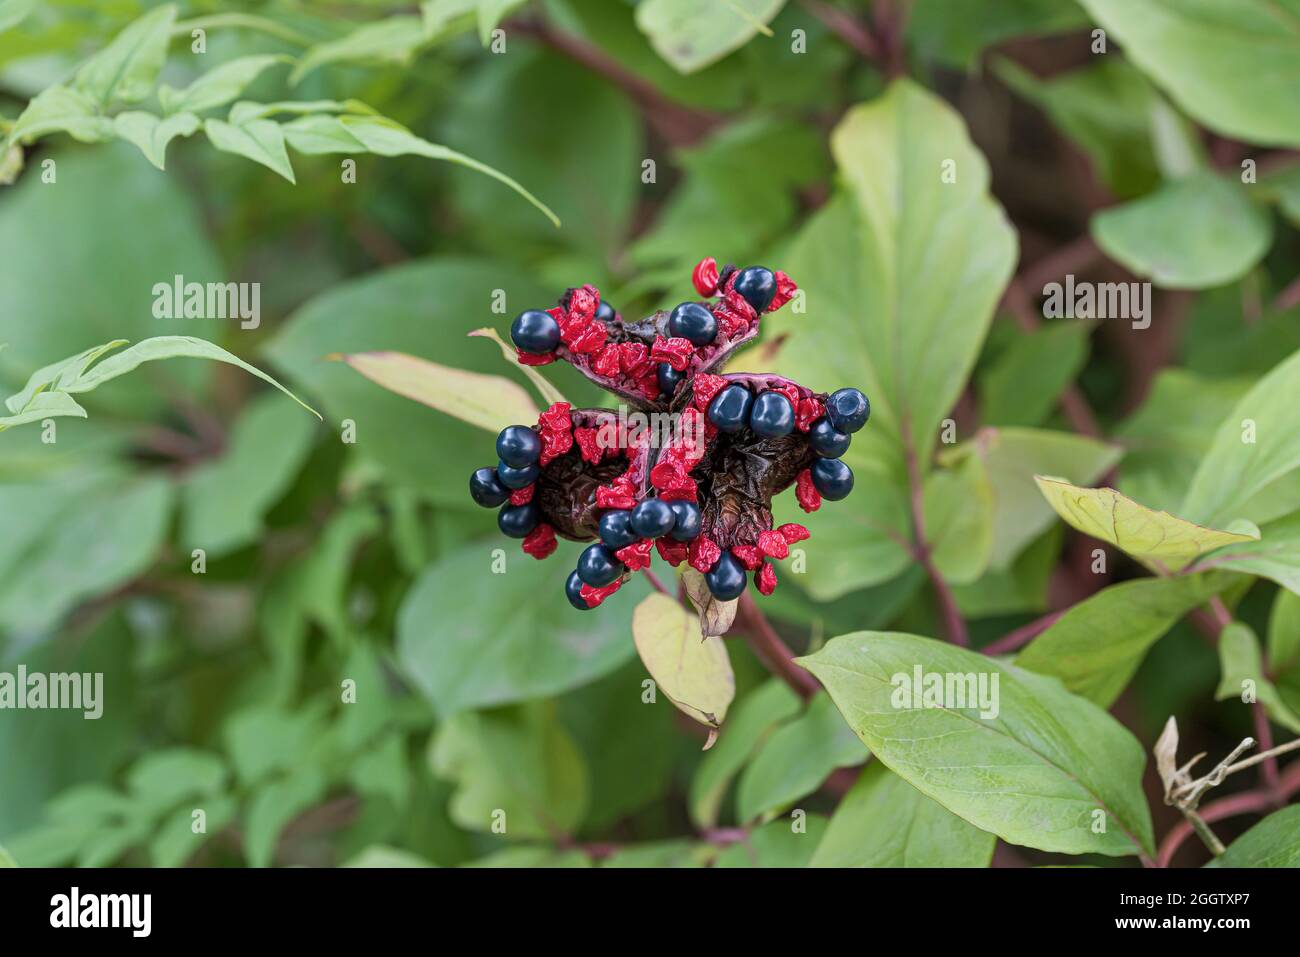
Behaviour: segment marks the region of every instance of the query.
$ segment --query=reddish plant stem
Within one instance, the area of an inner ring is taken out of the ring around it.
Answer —
[[[793,654],[754,601],[750,593],[746,591],[739,600],[735,624],[746,634],[748,644],[767,669],[780,678],[803,699],[807,700],[820,690],[821,685],[812,674],[795,663]]]
[[[981,649],[985,653],[991,655],[1005,654],[1018,649],[1049,628],[1064,614],[1063,610],[1053,612],[1010,632]]]
[[[1207,804],[1198,811],[1201,818],[1208,823],[1244,814],[1266,812],[1275,806],[1275,796],[1262,789],[1258,789],[1229,796]],[[1158,850],[1157,863],[1159,867],[1168,867],[1179,846],[1194,832],[1192,826],[1187,820],[1181,820],[1170,829]],[[1284,801],[1300,789],[1300,762],[1293,762],[1282,775],[1279,784],[1278,796]]]
[[[1273,310],[1279,312],[1286,311],[1300,304],[1300,276],[1290,282],[1278,295],[1271,306]]]
[[[1262,762],[1260,771],[1263,788],[1274,798],[1274,803],[1279,806],[1283,803],[1281,799],[1281,783],[1279,765],[1276,755],[1272,755]],[[1268,717],[1263,704],[1257,700],[1252,705],[1256,739],[1261,752],[1271,751],[1275,746]]]
[[[653,587],[660,593],[671,596],[672,594],[662,583],[658,577],[648,568],[642,570],[647,579]]]
[[[910,506],[913,531],[913,542],[911,548],[913,557],[924,569],[935,592],[946,636],[951,643],[964,647],[969,645],[967,629],[951,589],[933,561],[925,530],[923,503],[923,484],[916,455],[905,425],[905,455],[910,491]]]
[[[802,0],[802,6],[833,33],[865,59],[874,63],[880,63],[884,57],[880,44],[869,28],[849,12],[842,10],[820,0]]]

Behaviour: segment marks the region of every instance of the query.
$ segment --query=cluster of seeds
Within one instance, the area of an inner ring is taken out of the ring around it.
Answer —
[[[740,597],[752,572],[759,592],[770,595],[777,583],[773,562],[787,557],[791,544],[809,538],[806,528],[793,522],[773,528],[771,498],[793,484],[799,505],[808,513],[850,494],[854,475],[840,458],[870,415],[867,397],[853,387],[822,395],[776,375],[715,373],[730,352],[757,335],[760,316],[786,304],[798,289],[786,275],[760,267],[719,269],[710,257],[695,268],[692,281],[705,302],[689,302],[630,324],[589,285],[568,290],[554,309],[521,312],[510,331],[521,363],[538,366],[562,358],[642,412],[669,412],[673,426],[666,435],[626,427],[612,411],[553,404],[534,426],[511,425],[497,439],[498,466],[478,469],[470,479],[471,496],[482,506],[499,507],[498,524],[504,534],[523,539],[523,551],[539,559],[554,553],[558,537],[588,542],[565,586],[569,602],[581,611],[598,606],[635,572],[649,567],[653,551],[674,567],[686,562],[702,574],[712,595],[723,601]]]

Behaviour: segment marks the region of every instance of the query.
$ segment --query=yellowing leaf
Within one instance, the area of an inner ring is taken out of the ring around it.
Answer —
[[[510,346],[505,343],[495,329],[484,327],[472,331],[467,334],[471,337],[480,337],[489,339],[497,343],[501,350],[504,358],[513,366],[520,368],[528,379],[533,383],[544,400],[551,404],[565,401],[564,396],[535,367],[517,364],[515,354]]]
[[[1201,526],[1161,511],[1149,509],[1110,488],[1091,489],[1078,487],[1054,477],[1034,476],[1038,487],[1054,510],[1072,527],[1090,536],[1111,543],[1146,565],[1158,570],[1179,571],[1200,555],[1223,546],[1257,539],[1258,535],[1246,535]]]
[[[644,664],[662,692],[683,712],[697,721],[715,729],[721,725],[735,692],[735,680],[724,643],[720,638],[702,638],[698,619],[670,597],[654,593],[642,601],[634,612],[632,626],[635,645]]]
[[[460,370],[398,352],[370,352],[337,356],[354,370],[388,390],[431,407],[470,424],[494,432],[512,424],[526,424],[537,420],[539,411],[522,387],[505,378]]]
[[[699,613],[699,622],[702,635],[721,637],[729,631],[736,615],[739,599],[723,601],[713,596],[706,583],[703,575],[689,566],[685,566],[681,574],[681,579],[688,597]]]

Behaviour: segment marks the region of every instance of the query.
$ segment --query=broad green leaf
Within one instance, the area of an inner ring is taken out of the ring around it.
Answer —
[[[1169,368],[1157,375],[1142,406],[1113,432],[1114,438],[1125,447],[1124,464],[1120,474],[1119,490],[1131,498],[1158,509],[1177,510],[1181,504],[1197,467],[1210,448],[1216,429],[1252,384],[1249,380],[1209,378],[1181,369]],[[1068,474],[1045,467],[1036,471],[1048,474]],[[1088,480],[1078,479],[1076,484],[1087,484]]]
[[[450,803],[450,815],[458,826],[477,832],[495,832],[494,824],[504,811],[504,835],[511,840],[546,838],[554,840],[574,832],[585,818],[589,798],[588,775],[581,753],[556,719],[552,702],[538,701],[503,709],[462,713],[441,724],[430,744],[429,763],[435,776],[457,784]]]
[[[1295,427],[1295,411],[1300,402],[1300,354],[1300,350],[1279,364],[1258,382],[1239,402],[1218,428],[1211,447],[1194,476],[1181,510],[1193,520],[1207,522],[1228,521],[1239,516],[1237,512],[1252,496],[1273,482],[1300,467],[1300,432]]]
[[[398,848],[380,845],[370,845],[339,866],[370,869],[383,868],[425,868],[436,866],[420,856]]]
[[[466,863],[461,866],[475,868],[547,869],[556,868],[588,868],[594,866],[590,857],[581,850],[565,851],[550,847],[518,847],[499,851]]]
[[[1030,643],[1015,659],[1015,665],[1037,673],[1058,677],[1068,690],[1108,709],[1134,676],[1148,648],[1169,630],[1180,618],[1227,586],[1228,578],[1222,574],[1164,578],[1145,578],[1110,586],[1069,608],[1064,615]]]
[[[512,346],[508,346],[497,331],[489,326],[468,332],[468,336],[487,338],[497,344],[507,362],[518,367],[535,387],[548,406],[560,402],[566,401],[562,393],[549,382],[536,367],[518,365],[516,352]]]
[[[159,169],[164,169],[166,150],[171,141],[177,137],[188,137],[198,130],[201,124],[198,117],[188,112],[176,113],[164,119],[149,113],[140,111],[129,111],[117,115],[113,121],[114,130],[118,136],[136,145],[151,163]]]
[[[993,71],[1016,92],[1043,109],[1066,136],[1088,155],[1099,178],[1123,198],[1139,195],[1155,187],[1159,181],[1150,117],[1158,97],[1143,75],[1125,60],[1112,56],[1094,58],[1096,64],[1043,80],[1006,58],[996,58]]]
[[[762,744],[784,719],[794,716],[800,708],[800,700],[788,686],[774,677],[746,695],[737,703],[731,716],[713,748],[704,754],[691,779],[689,803],[692,820],[701,828],[717,826],[724,797],[732,781]]]
[[[0,847],[0,869],[7,868],[16,868],[19,866],[15,860],[1,844]]]
[[[1079,0],[1084,8],[1122,45],[1127,56],[1158,83],[1178,105],[1196,119],[1231,138],[1267,145],[1300,145],[1300,105],[1293,93],[1300,83],[1300,35],[1296,28],[1296,10],[1292,3],[1255,0],[1157,0],[1135,3],[1128,0]]]
[[[852,385],[867,391],[873,406],[872,422],[853,439],[863,458],[885,456],[900,475],[904,448],[913,449],[922,469],[927,469],[940,421],[949,414],[978,355],[995,306],[1016,262],[1016,235],[988,190],[987,162],[971,142],[959,115],[940,98],[905,80],[899,80],[879,99],[853,107],[832,134],[832,150],[852,203],[837,199],[816,215],[791,248],[786,269],[806,293],[807,316],[785,309],[769,318],[769,334],[791,333],[776,363],[782,374],[829,389]],[[860,508],[857,497],[837,506],[839,513]]]
[[[1146,757],[1141,746],[1126,729],[1098,707],[1065,691],[1058,682],[938,641],[900,633],[860,632],[833,639],[814,655],[799,659],[826,687],[843,715],[876,758],[923,793],[970,823],[1011,843],[1066,853],[1153,854],[1152,825],[1140,782]],[[953,697],[919,707],[902,693],[913,685],[917,672],[952,686]],[[985,681],[983,701],[979,701],[979,679]]]
[[[1252,827],[1229,846],[1224,854],[1208,863],[1206,867],[1225,868],[1300,868],[1300,803],[1274,812]]]
[[[221,791],[228,776],[223,760],[211,753],[190,748],[173,748],[151,752],[133,766],[127,777],[127,786],[135,803],[155,815],[170,810],[183,801],[216,795]]]
[[[1025,547],[1053,523],[1052,509],[1035,490],[1034,475],[1044,472],[1064,476],[1081,483],[1093,482],[1120,459],[1120,449],[1083,436],[1037,429],[992,428],[981,430],[973,440],[939,456],[942,463],[951,464],[968,457],[981,459],[992,494],[992,541],[989,563],[994,570],[1006,570]]]
[[[984,0],[943,0],[943,2],[922,2],[911,5],[906,25],[906,35],[910,45],[927,59],[935,58],[946,65],[969,71],[975,67],[983,50],[1004,40],[1023,35],[1032,36],[1047,35],[1079,29],[1089,25],[1087,16],[1075,3],[1058,0],[1007,0],[991,4]]]
[[[827,820],[823,815],[812,813],[801,819],[803,825],[796,830],[793,820],[776,819],[751,831],[747,841],[731,844],[716,855],[712,864],[713,868],[778,868],[787,870],[807,867],[826,830]]]
[[[296,771],[291,775],[263,786],[253,797],[244,816],[244,849],[250,867],[266,867],[273,865],[275,852],[281,832],[298,815],[319,803],[326,795],[328,787],[327,779],[319,769],[307,767]]]
[[[616,868],[694,868],[707,866],[716,853],[716,849],[705,843],[690,839],[679,839],[654,842],[620,848],[608,857],[600,860],[600,866]]]
[[[232,796],[218,796],[210,796],[198,802],[195,807],[182,806],[178,808],[161,823],[149,843],[150,862],[153,867],[181,867],[209,840],[234,820],[238,807],[237,801]],[[193,815],[195,810],[203,810],[205,831],[194,833],[195,819]]]
[[[774,730],[758,747],[758,751],[739,778],[736,803],[737,817],[742,822],[748,822],[785,809],[800,798],[815,791],[835,769],[861,764],[871,756],[841,717],[829,695],[819,693],[809,701],[803,713]]]
[[[237,99],[250,84],[271,67],[289,61],[288,57],[277,55],[252,55],[237,58],[221,64],[201,76],[185,88],[179,90],[164,84],[158,90],[158,98],[164,112],[170,114],[185,112],[196,113],[222,106]]]
[[[1162,511],[1151,510],[1109,488],[1082,488],[1055,477],[1036,475],[1035,480],[1041,492],[1051,506],[1070,526],[1083,533],[1114,545],[1150,568],[1177,572],[1201,555],[1223,546],[1258,539],[1258,534],[1245,534],[1205,527]]]
[[[263,783],[276,772],[288,772],[305,761],[312,747],[323,738],[324,722],[318,709],[291,710],[271,705],[254,704],[238,711],[227,719],[222,730],[222,739],[232,768],[241,786],[245,788]]]
[[[242,156],[267,167],[292,183],[296,182],[294,172],[285,148],[285,137],[280,125],[274,121],[262,119],[250,120],[238,126],[219,119],[211,118],[204,121],[204,130],[209,140],[218,150]]]
[[[350,154],[358,155],[367,152],[366,148],[342,123],[338,115],[312,114],[300,117],[281,125],[288,146],[297,152],[309,155]]]
[[[455,369],[406,354],[393,352],[373,352],[339,356],[350,367],[382,387],[482,429],[495,433],[512,424],[532,424],[538,420],[539,411],[524,389],[508,379]]]
[[[1206,556],[1196,563],[1195,570],[1216,568],[1268,578],[1294,593],[1300,594],[1300,511],[1283,519],[1266,524],[1260,528],[1259,539],[1225,547]]]
[[[697,617],[665,594],[654,593],[645,598],[636,606],[632,619],[632,633],[637,652],[660,691],[680,710],[695,720],[713,729],[721,726],[735,693],[735,680],[723,638],[702,638]]]
[[[1291,671],[1300,665],[1300,595],[1293,591],[1279,590],[1271,611],[1267,636],[1267,651],[1270,671],[1275,674]]]
[[[53,132],[65,132],[81,142],[93,143],[108,140],[113,136],[113,122],[99,113],[97,104],[87,95],[75,89],[55,84],[33,98],[14,124],[5,143],[30,143]]]
[[[1221,631],[1218,644],[1221,672],[1220,680],[1215,696],[1217,700],[1235,699],[1244,703],[1259,701],[1273,720],[1300,735],[1300,716],[1292,710],[1266,675],[1259,641],[1249,626],[1235,621]]]
[[[1059,560],[1064,532],[1061,524],[1053,522],[1047,531],[1032,542],[1004,569],[991,568],[979,579],[969,585],[956,585],[952,590],[959,609],[965,618],[971,619],[1013,614],[1041,614],[1047,611],[1050,580]],[[881,627],[887,621],[867,627]]]
[[[638,28],[646,35],[657,52],[680,73],[689,74],[708,66],[742,46],[760,32],[770,37],[772,32],[766,27],[785,4],[785,0],[712,0],[702,3],[695,0],[645,0],[637,5],[635,15]]]
[[[1087,320],[1054,321],[1033,332],[1019,334],[978,379],[981,403],[981,421],[987,425],[1005,427],[1031,427],[1040,425],[1049,415],[1067,386],[1075,380],[1087,361],[1089,336],[1092,326]]]
[[[538,562],[514,548],[508,554],[505,574],[492,574],[493,551],[502,545],[500,537],[453,551],[425,570],[406,595],[397,618],[397,652],[404,672],[442,715],[560,693],[614,670],[633,653],[626,636],[629,608],[647,588],[638,575],[599,608],[576,617],[562,590],[570,570],[561,559]]]
[[[879,762],[871,762],[839,804],[808,866],[815,867],[988,867],[996,840],[993,834],[979,830],[929,798]]]
[[[1272,243],[1272,222],[1267,212],[1253,203],[1241,185],[1212,173],[1204,173],[1165,185],[1151,195],[1096,213],[1091,222],[1092,237],[1111,258],[1164,289],[1202,289],[1222,285],[1246,275],[1263,257]]]
[[[100,489],[64,510],[47,536],[33,544],[16,567],[11,569],[0,583],[0,630],[38,635],[57,625],[60,619],[80,601],[103,594],[143,573],[153,563],[166,538],[174,493],[167,480],[150,476],[125,484],[117,483]]]
[[[342,37],[313,46],[298,62],[290,77],[290,83],[295,85],[321,66],[334,63],[395,63],[403,65],[409,63],[414,54],[427,40],[420,17],[390,16],[360,26]]]
[[[115,101],[137,102],[149,95],[165,62],[177,10],[173,3],[155,8],[128,26],[106,47],[85,63],[76,73],[75,87],[103,106]]]
[[[1258,183],[1265,198],[1277,204],[1280,211],[1293,224],[1300,224],[1300,165],[1294,165],[1260,175]]]
[[[953,583],[968,584],[979,578],[989,564],[993,542],[993,509],[994,491],[983,462],[978,456],[966,456],[951,468],[935,470],[925,477],[923,493],[923,510],[934,563],[945,579]]]
[[[187,554],[192,548],[202,548],[210,559],[255,541],[263,527],[262,517],[289,488],[311,448],[315,423],[275,395],[268,393],[248,406],[230,433],[223,456],[188,475],[182,492],[182,518],[180,539]]]
[[[16,426],[44,420],[53,417],[68,417],[87,418],[87,413],[75,400],[65,393],[41,393],[35,396],[16,414],[8,416],[0,416],[0,432]]]
[[[0,4],[0,31],[7,30],[19,24],[32,12],[36,5],[36,0],[3,0]],[[3,858],[3,849],[0,847],[0,858]]]

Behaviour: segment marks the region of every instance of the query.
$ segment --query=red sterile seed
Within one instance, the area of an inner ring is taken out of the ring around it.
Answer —
[[[692,275],[692,282],[697,292],[704,297],[711,297],[717,292],[718,276],[717,262],[713,257],[706,257],[695,266]]]
[[[599,305],[600,299],[599,289],[589,284],[585,284],[581,287],[571,290],[568,305],[568,313],[570,317],[579,318],[586,322],[593,318]]]
[[[724,335],[729,339],[734,338],[748,331],[749,327],[749,320],[744,316],[731,309],[727,303],[723,302],[715,306],[712,311],[720,326]]]
[[[633,494],[625,489],[606,486],[598,486],[595,493],[595,503],[599,508],[608,509],[632,509],[636,504],[636,500]]]
[[[772,387],[772,391],[776,391],[784,396],[790,401],[792,408],[797,409],[800,401],[799,387],[792,383],[786,382]]]
[[[688,543],[677,541],[668,537],[662,537],[655,540],[655,547],[662,559],[674,567],[678,566],[688,558]]]
[[[708,405],[720,390],[727,385],[727,380],[721,376],[705,373],[701,373],[696,375],[692,381],[693,393],[693,404],[697,410],[702,411],[706,410]]]
[[[780,526],[777,530],[790,545],[810,538],[810,533],[805,526],[795,523],[787,523]]]
[[[538,355],[525,353],[517,351],[517,359],[520,364],[528,366],[539,366],[548,364],[557,360],[557,356],[554,352]]]
[[[620,369],[627,375],[638,379],[646,375],[651,366],[648,347],[644,343],[636,342],[623,342],[618,344]]]
[[[580,354],[588,354],[598,352],[604,346],[608,333],[606,327],[599,322],[591,321],[581,333],[569,344],[573,352]]]
[[[522,546],[523,551],[538,560],[544,559],[553,553],[557,547],[557,541],[554,528],[546,523],[541,523],[523,539]]]
[[[573,435],[574,440],[579,447],[582,459],[591,464],[599,464],[604,454],[599,444],[597,430],[593,428],[575,428]]]
[[[621,588],[625,580],[624,578],[619,578],[609,585],[599,588],[584,584],[580,591],[581,596],[587,603],[590,609],[598,606],[607,598]]]
[[[688,477],[684,477],[680,484],[660,489],[659,497],[666,501],[683,500],[694,502],[698,502],[698,489],[696,483]]]
[[[725,305],[729,310],[742,319],[747,327],[758,319],[758,313],[750,303],[739,293],[730,287],[724,298]]]
[[[527,504],[532,500],[535,491],[536,483],[532,483],[522,488],[518,489],[511,492],[509,499],[510,505],[517,506]]]
[[[811,469],[806,469],[798,474],[796,485],[796,498],[800,506],[805,512],[810,513],[817,511],[821,504],[821,496],[812,483]]]
[[[660,391],[658,383],[657,375],[652,372],[646,375],[640,379],[638,384],[643,394],[648,400],[652,401],[658,398]]]
[[[722,554],[720,547],[705,534],[701,534],[690,542],[688,552],[690,565],[702,574],[712,570]]]
[[[731,552],[749,572],[757,570],[762,562],[763,557],[759,547],[752,545],[736,545],[731,548]]]
[[[570,415],[571,405],[566,402],[558,402],[553,404],[539,416],[539,424],[543,431],[569,431],[572,426]]]
[[[625,547],[615,552],[616,557],[631,571],[637,571],[649,567],[651,563],[651,551],[655,542],[649,538]]]
[[[571,431],[572,426],[569,403],[560,402],[554,404],[539,416],[539,425],[541,429],[542,451],[540,457],[540,464],[543,468],[558,457],[571,449],[573,442]]]
[[[777,583],[777,578],[774,566],[770,563],[765,563],[757,578],[757,586],[760,593],[765,596],[771,595],[775,590]]]
[[[802,432],[807,432],[815,421],[823,416],[824,410],[821,402],[814,398],[801,398],[796,405],[796,428]]]
[[[792,298],[798,287],[790,277],[782,271],[778,270],[773,273],[777,286],[777,292],[768,306],[766,312],[772,312],[778,310]]]
[[[768,558],[783,559],[788,556],[789,548],[788,542],[779,531],[764,531],[759,533],[758,540],[758,547]]]
[[[657,335],[650,352],[650,359],[656,363],[667,362],[675,371],[685,371],[694,352],[694,346],[688,339],[681,337],[665,338]]]
[[[608,343],[601,348],[592,363],[592,368],[597,374],[607,377],[615,376],[620,370],[620,351],[617,345],[612,343]]]

